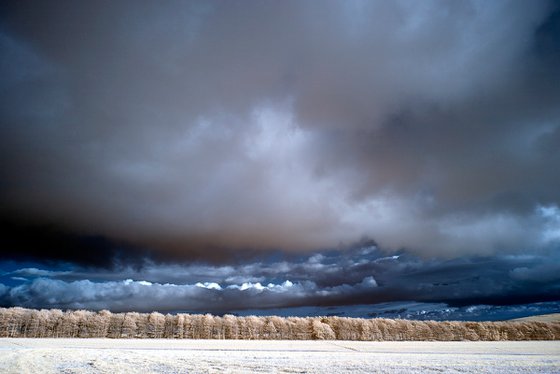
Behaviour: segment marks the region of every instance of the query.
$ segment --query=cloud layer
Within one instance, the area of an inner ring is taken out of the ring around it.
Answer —
[[[356,305],[413,301],[422,304],[417,308],[405,307],[410,312],[432,308],[437,315],[449,312],[448,308],[483,304],[498,305],[509,305],[560,300],[560,260],[557,255],[509,255],[486,257],[466,257],[450,260],[435,259],[427,260],[404,252],[389,256],[373,246],[351,250],[319,252],[311,255],[280,259],[263,259],[236,265],[182,264],[159,264],[148,262],[139,267],[126,266],[112,270],[71,266],[66,265],[58,268],[24,267],[24,263],[13,263],[0,277],[0,304],[4,306],[16,305],[35,308],[108,309],[115,311],[176,311],[206,313],[245,313],[249,310],[265,313],[284,309],[287,314],[296,307],[338,306],[352,310]],[[368,309],[382,312],[382,307]],[[394,312],[395,306],[384,309]],[[430,306],[424,303],[437,303]]]
[[[129,245],[186,259],[194,253],[211,258],[227,251],[280,249],[303,250],[346,247],[364,238],[372,238],[385,249],[406,248],[418,254],[453,257],[527,251],[545,253],[558,245],[560,192],[560,133],[559,14],[557,3],[542,1],[384,2],[354,1],[317,3],[302,1],[241,4],[218,2],[97,2],[90,4],[70,2],[20,2],[3,5],[0,18],[0,199],[4,220],[52,226],[74,236],[99,236]],[[54,257],[81,261],[71,250],[54,250]],[[31,257],[42,257],[33,249],[25,246]],[[518,270],[518,279],[531,273]]]

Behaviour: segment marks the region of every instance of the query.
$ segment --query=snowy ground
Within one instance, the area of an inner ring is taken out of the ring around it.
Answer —
[[[27,339],[5,338],[0,340],[0,373],[230,373],[433,373],[560,373],[560,341],[544,342],[388,342],[314,341],[247,341],[225,340],[150,340],[72,339]]]

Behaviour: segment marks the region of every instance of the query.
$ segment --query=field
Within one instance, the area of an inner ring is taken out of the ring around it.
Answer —
[[[494,342],[369,342],[347,341],[265,341],[241,340],[130,339],[48,339],[2,338],[0,342],[0,372],[5,373],[220,373],[377,373],[432,373],[436,372],[477,373],[560,373],[560,341]]]
[[[555,313],[553,314],[549,314],[533,316],[522,318],[515,319],[514,321],[537,322],[560,322],[560,313]]]

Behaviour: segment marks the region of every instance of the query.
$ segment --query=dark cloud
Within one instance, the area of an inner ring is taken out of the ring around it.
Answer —
[[[0,202],[4,217],[48,224],[67,234],[38,234],[30,241],[24,232],[21,255],[102,266],[115,262],[111,257],[142,257],[147,250],[155,257],[229,261],[241,252],[346,248],[362,238],[374,238],[381,247],[392,250],[404,248],[421,255],[452,257],[530,252],[547,253],[558,244],[560,228],[559,123],[560,79],[558,72],[558,3],[545,1],[379,2],[354,1],[317,3],[304,1],[234,3],[224,2],[96,2],[92,3],[19,1],[2,5],[0,20]],[[326,287],[338,281],[335,275],[316,280]],[[8,257],[18,256],[15,249],[6,251]],[[352,278],[358,285],[367,275]]]
[[[265,310],[259,309],[235,311],[235,313],[243,316],[258,315],[303,316],[337,316],[359,318],[400,318],[412,320],[440,320],[447,321],[451,320],[466,321],[498,321],[543,314],[549,314],[557,312],[559,306],[559,302],[546,302],[512,305],[473,305],[466,307],[458,307],[450,306],[444,303],[404,302],[389,302],[372,305],[339,306],[317,307],[304,307],[282,308]]]
[[[102,236],[69,232],[51,224],[26,223],[9,219],[0,220],[0,245],[3,249],[0,253],[0,260],[12,260],[21,261],[32,260],[55,264],[62,261],[86,266],[110,268],[117,264],[124,262],[131,266],[140,265],[144,258],[149,252],[122,242],[115,241]]]
[[[558,256],[516,255],[485,257],[466,257],[451,260],[423,259],[405,252],[388,256],[375,247],[365,247],[347,251],[327,251],[297,258],[280,258],[275,260],[241,263],[236,265],[182,264],[161,264],[147,262],[140,267],[124,266],[110,270],[75,267],[57,269],[41,267],[19,267],[3,273],[0,284],[12,284],[2,287],[0,300],[4,306],[16,305],[39,308],[47,307],[150,311],[185,311],[203,313],[246,313],[251,310],[269,310],[325,306],[353,309],[357,305],[414,301],[423,304],[437,304],[441,313],[450,307],[454,308],[476,305],[511,305],[559,300],[560,294],[560,276],[557,270]]]

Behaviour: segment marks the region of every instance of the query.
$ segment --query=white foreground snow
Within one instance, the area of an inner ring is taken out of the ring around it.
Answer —
[[[45,339],[1,338],[0,343],[0,373],[221,373],[448,373],[560,373],[560,341],[500,342],[367,342],[345,341],[264,341],[226,340],[82,339]]]

